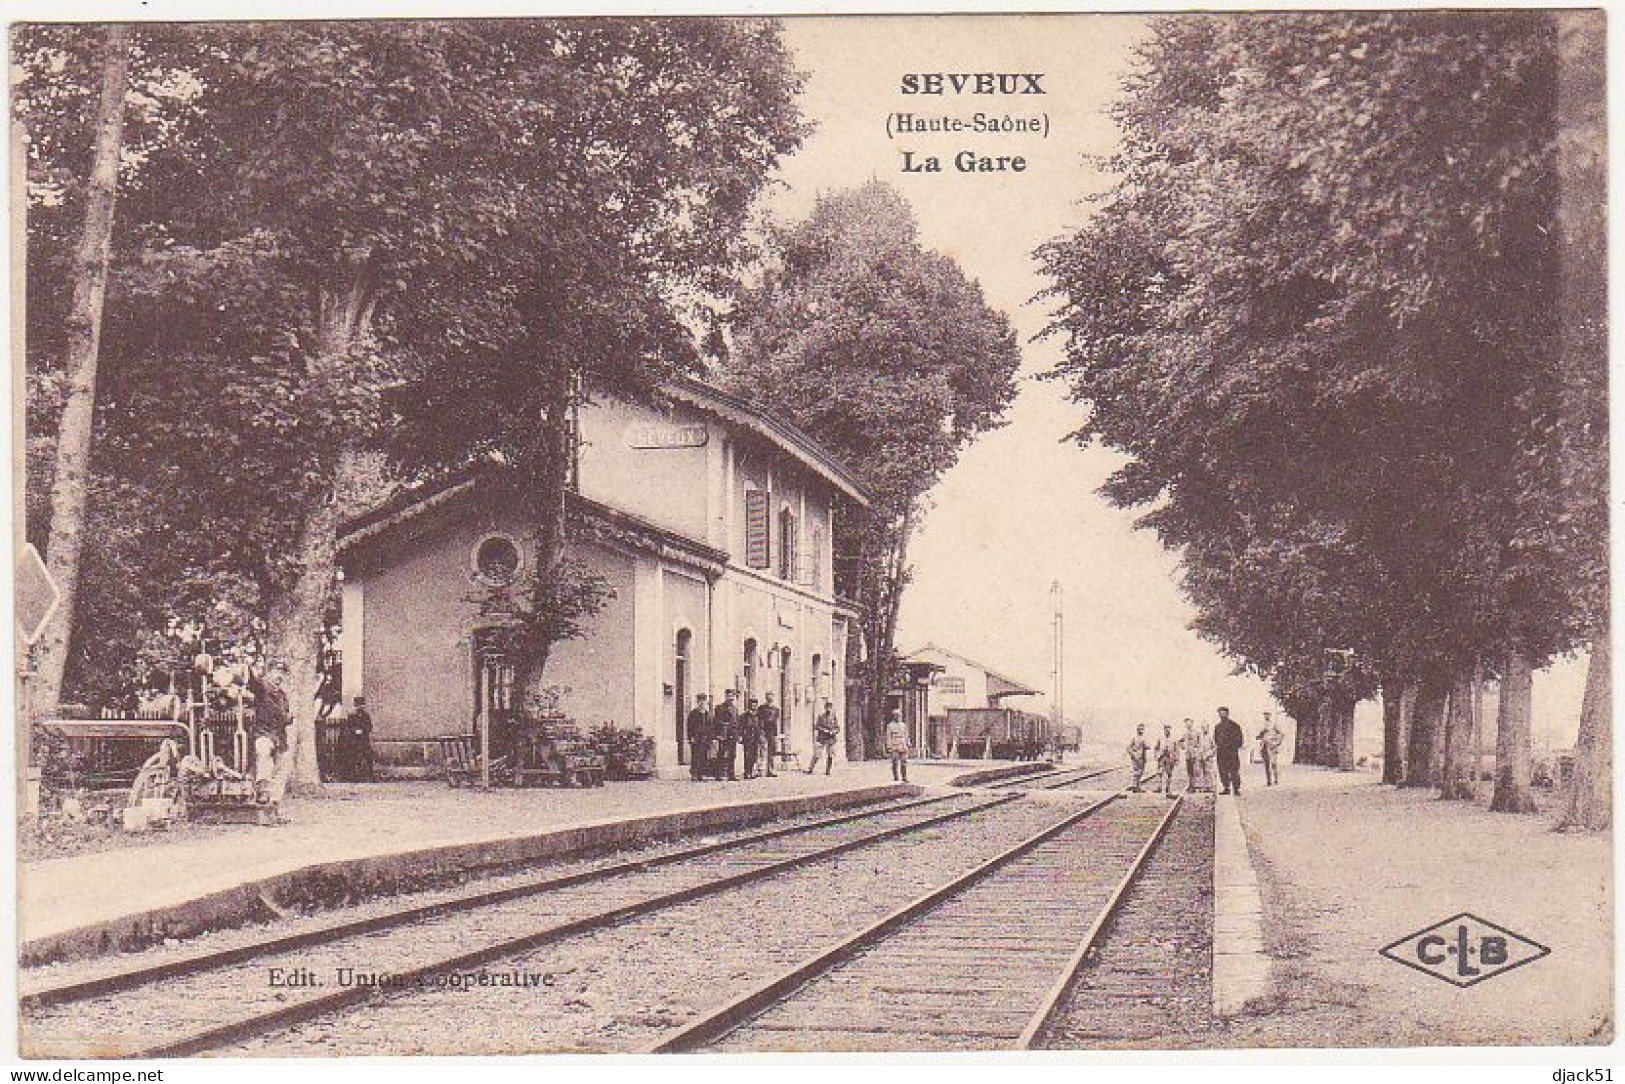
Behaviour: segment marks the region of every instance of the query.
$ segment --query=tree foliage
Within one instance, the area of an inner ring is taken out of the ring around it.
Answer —
[[[1559,359],[1558,60],[1553,22],[1545,13],[1318,14],[1158,20],[1114,116],[1124,132],[1120,151],[1104,164],[1119,178],[1084,227],[1040,250],[1060,305],[1051,330],[1065,340],[1066,358],[1054,373],[1089,412],[1075,435],[1129,454],[1105,492],[1119,506],[1146,508],[1142,522],[1180,552],[1200,631],[1273,683],[1284,702],[1369,695],[1377,683],[1446,680],[1517,652],[1541,664],[1586,642],[1596,622],[1596,604],[1581,585],[1603,574],[1594,523],[1580,528],[1577,510],[1601,506],[1598,485],[1563,485],[1560,448],[1596,415],[1566,405]],[[1600,354],[1587,362],[1601,388]]]

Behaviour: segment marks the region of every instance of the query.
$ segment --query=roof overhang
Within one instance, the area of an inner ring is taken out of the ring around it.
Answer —
[[[743,397],[689,377],[676,377],[662,384],[661,389],[667,396],[713,414],[734,425],[754,433],[786,452],[854,503],[867,508],[873,496],[866,486],[850,473],[840,459],[794,425],[779,418]]]

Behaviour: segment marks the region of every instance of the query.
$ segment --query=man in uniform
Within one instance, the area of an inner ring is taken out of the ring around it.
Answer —
[[[1157,740],[1155,753],[1159,776],[1157,791],[1171,797],[1174,774],[1181,755],[1181,740],[1173,734],[1172,724],[1165,723],[1163,733]]]
[[[1136,726],[1136,733],[1127,746],[1127,753],[1130,763],[1132,778],[1130,790],[1141,793],[1150,747],[1145,738],[1145,727],[1143,723]]]
[[[894,781],[907,782],[907,769],[909,750],[908,734],[899,710],[895,708],[891,710],[885,731],[885,747],[890,759]]]
[[[739,733],[739,720],[735,704],[736,694],[735,690],[730,689],[726,691],[724,704],[718,706],[713,716],[713,746],[716,755],[711,765],[713,778],[737,780],[734,762],[736,744]]]
[[[822,712],[815,721],[814,732],[814,748],[807,774],[813,774],[821,752],[825,758],[827,776],[832,771],[834,750],[839,733],[839,725],[834,713],[831,701],[826,699]]]
[[[766,776],[775,777],[774,758],[777,751],[781,715],[780,710],[775,704],[773,693],[766,693],[765,702],[757,711],[757,719],[760,729],[760,737]]]
[[[1264,726],[1258,735],[1259,749],[1266,776],[1266,785],[1271,786],[1278,784],[1279,774],[1279,760],[1280,750],[1284,742],[1284,736],[1281,730],[1273,721],[1271,713],[1263,712]]]
[[[708,773],[708,754],[712,733],[712,722],[708,695],[701,694],[696,697],[695,706],[686,717],[686,736],[689,746],[691,780],[698,781],[705,779]]]
[[[1222,787],[1221,793],[1237,795],[1241,794],[1240,753],[1245,741],[1244,735],[1239,724],[1230,718],[1227,707],[1219,707],[1219,720],[1215,727],[1213,736],[1217,754],[1218,770]]]
[[[752,698],[747,701],[746,709],[739,718],[738,735],[743,754],[743,778],[750,779],[756,777],[761,748],[761,729],[759,715],[760,709],[756,700]]]
[[[345,754],[342,758],[346,775],[349,781],[375,782],[371,736],[373,724],[364,696],[355,696],[353,708],[344,720],[343,727]]]

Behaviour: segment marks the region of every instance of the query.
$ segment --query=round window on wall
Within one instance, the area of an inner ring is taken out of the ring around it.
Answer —
[[[482,541],[475,551],[475,570],[480,579],[493,586],[505,586],[512,583],[518,574],[521,564],[521,556],[517,544],[507,536],[495,535]]]

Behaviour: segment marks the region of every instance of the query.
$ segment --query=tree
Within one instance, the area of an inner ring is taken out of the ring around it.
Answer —
[[[1144,520],[1200,574],[1221,546],[1247,547],[1277,531],[1326,539],[1334,558],[1268,589],[1256,576],[1214,578],[1199,603],[1204,627],[1252,668],[1268,674],[1295,658],[1351,651],[1354,671],[1422,689],[1410,731],[1409,781],[1445,779],[1447,793],[1465,794],[1470,744],[1455,732],[1471,717],[1461,694],[1455,727],[1435,735],[1432,721],[1448,690],[1518,651],[1538,664],[1575,646],[1579,628],[1576,577],[1566,573],[1553,435],[1558,413],[1554,145],[1556,67],[1551,20],[1533,12],[1476,16],[1317,13],[1283,18],[1158,20],[1116,115],[1127,136],[1109,165],[1121,180],[1082,229],[1040,251],[1061,303],[1052,331],[1066,338],[1067,358],[1056,372],[1090,410],[1077,439],[1101,441],[1130,455],[1105,491],[1119,506],[1151,508]],[[1225,627],[1221,612],[1241,610],[1259,589],[1288,593],[1271,611],[1297,615],[1259,630]],[[1310,697],[1310,756],[1340,756],[1347,709],[1335,704],[1329,721]]]
[[[48,569],[62,594],[57,613],[41,638],[37,659],[36,704],[49,711],[57,704],[67,663],[79,585],[90,484],[92,439],[103,315],[119,179],[129,61],[128,29],[121,24],[108,24],[101,53],[101,79],[94,124],[94,145],[84,199],[84,218],[75,258],[72,299],[67,318],[62,408],[58,418],[50,503],[50,533],[45,555]]]
[[[657,398],[662,379],[697,366],[696,331],[706,328],[750,254],[744,229],[750,207],[778,160],[798,146],[805,132],[795,101],[801,84],[774,23],[754,20],[599,20],[592,23],[506,23],[502,36],[515,55],[534,59],[530,78],[549,87],[549,96],[527,103],[499,153],[530,180],[509,194],[514,214],[503,244],[492,248],[481,274],[506,295],[503,333],[430,358],[393,403],[399,423],[392,450],[409,471],[432,471],[484,458],[498,463],[510,496],[535,525],[536,569],[500,604],[514,624],[516,680],[523,689],[541,681],[553,643],[589,621],[604,593],[566,558],[565,498],[576,450],[573,419],[581,404],[594,397]]]
[[[1563,505],[1563,550],[1569,575],[1578,581],[1579,605],[1591,654],[1576,750],[1578,768],[1563,796],[1563,823],[1602,830],[1612,825],[1611,699],[1608,540],[1608,468],[1609,456],[1606,231],[1596,228],[1606,217],[1605,33],[1599,12],[1555,13],[1559,50],[1558,113],[1559,234],[1562,246],[1561,390],[1556,455]]]
[[[767,402],[853,466],[875,497],[865,515],[838,518],[835,532],[837,586],[860,604],[867,662],[849,672],[863,674],[867,702],[859,711],[868,727],[847,725],[850,756],[879,748],[878,717],[894,674],[896,622],[909,578],[908,546],[930,489],[975,436],[997,426],[1014,394],[1019,351],[1007,317],[989,307],[980,289],[950,258],[921,248],[913,212],[900,193],[878,181],[854,189],[822,195],[805,221],[773,230],[769,260],[759,284],[740,298],[724,378],[740,393]]]

